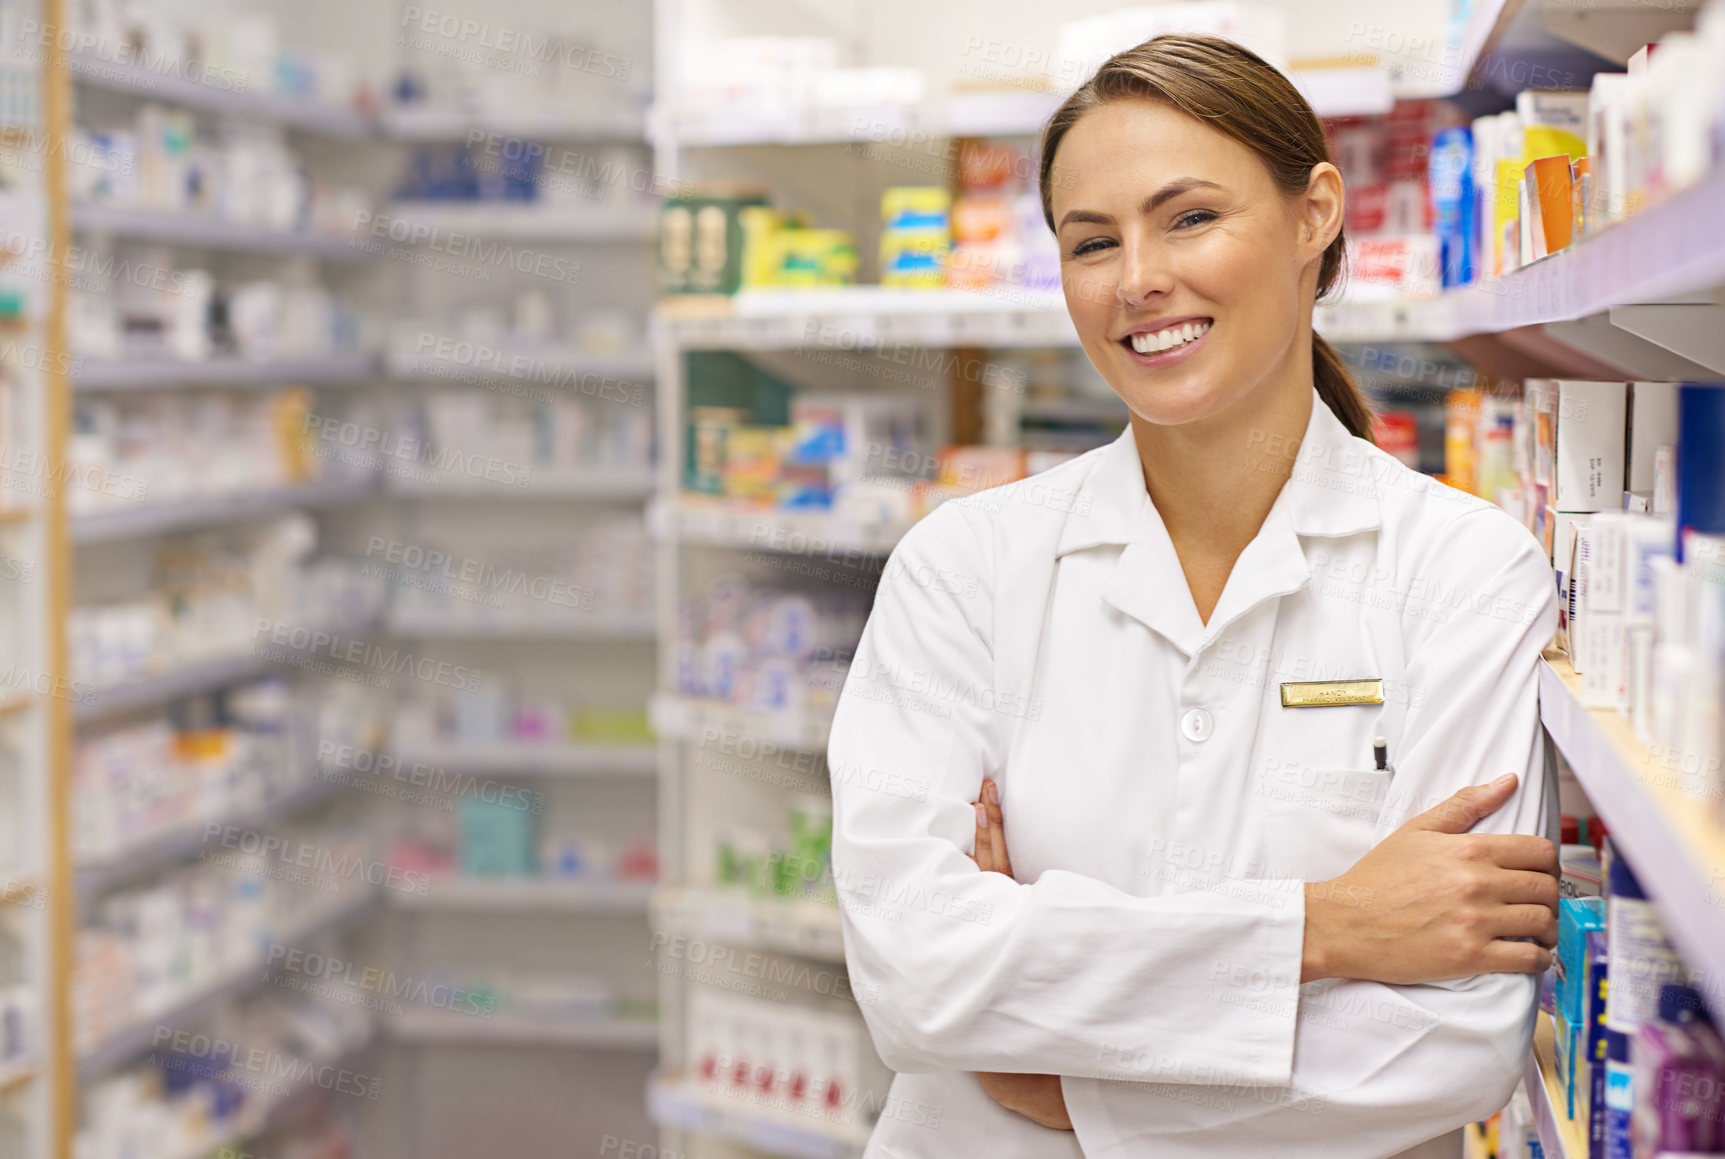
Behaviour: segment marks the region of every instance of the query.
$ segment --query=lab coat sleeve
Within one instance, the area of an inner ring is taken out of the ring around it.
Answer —
[[[1302,986],[1292,1080],[1286,1087],[1234,1090],[1218,1101],[1198,1102],[1189,1090],[1166,1085],[1064,1080],[1065,1099],[1087,1157],[1255,1155],[1341,1159],[1389,1156],[1499,1111],[1513,1092],[1530,1042],[1539,978],[1520,974],[1486,974],[1436,984],[1404,986],[1331,979]],[[1556,611],[1551,572],[1531,535],[1494,507],[1464,514],[1420,567],[1434,603],[1452,609],[1448,617],[1427,616],[1406,657],[1409,703],[1389,798],[1376,830],[1378,839],[1461,788],[1514,771],[1522,781],[1507,805],[1474,827],[1475,832],[1541,834],[1544,785],[1538,690],[1539,653],[1555,629]]]
[[[1123,1057],[1161,1066],[1194,1082],[1285,1082],[1290,1072],[1304,924],[1304,899],[1298,882],[1271,902],[1203,894],[1140,898],[1078,873],[1050,870],[1028,885],[979,869],[970,860],[981,781],[998,773],[1005,735],[1015,715],[1037,712],[1038,702],[1028,686],[997,687],[991,652],[994,622],[1006,616],[1041,618],[1043,608],[995,606],[995,544],[986,514],[949,502],[913,528],[889,559],[836,712],[828,752],[834,799],[833,859],[850,978],[880,1057],[897,1071],[959,1070],[1092,1075],[1119,1073]],[[1218,970],[1255,974],[1271,1014],[1217,1001]]]

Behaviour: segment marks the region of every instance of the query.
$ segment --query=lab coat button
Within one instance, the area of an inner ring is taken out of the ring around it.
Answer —
[[[1209,738],[1213,730],[1213,718],[1205,709],[1193,708],[1185,713],[1181,719],[1181,732],[1186,739],[1195,742],[1203,742]]]

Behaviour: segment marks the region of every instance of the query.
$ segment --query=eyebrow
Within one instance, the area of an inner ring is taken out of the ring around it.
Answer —
[[[1170,182],[1144,200],[1139,211],[1142,216],[1152,213],[1164,203],[1183,194],[1201,188],[1222,189],[1217,183],[1194,177],[1181,177]],[[1061,228],[1070,223],[1112,224],[1114,219],[1109,215],[1089,210],[1072,210],[1063,216],[1056,229]]]

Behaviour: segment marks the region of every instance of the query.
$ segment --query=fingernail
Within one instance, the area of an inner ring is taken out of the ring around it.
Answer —
[[[975,809],[977,827],[984,828],[988,827],[988,814],[985,805],[981,802],[977,802],[974,807]]]
[[[1514,783],[1516,778],[1514,773],[1506,773],[1498,778],[1493,782],[1491,787],[1496,788],[1502,788]]]
[[[992,781],[988,781],[985,788],[988,802],[997,805],[999,804],[999,796],[997,783]]]

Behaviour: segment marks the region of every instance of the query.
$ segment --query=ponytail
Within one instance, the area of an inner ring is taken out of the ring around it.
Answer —
[[[1312,336],[1313,379],[1318,396],[1352,435],[1373,443],[1373,416],[1367,399],[1333,346],[1315,331]]]

